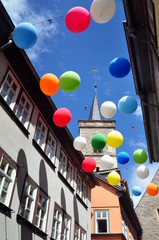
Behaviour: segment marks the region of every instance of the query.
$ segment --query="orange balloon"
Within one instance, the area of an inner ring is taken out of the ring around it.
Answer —
[[[48,74],[43,75],[41,79],[40,80],[40,88],[43,93],[48,96],[52,96],[52,95],[56,94],[59,89],[59,81],[57,77],[56,76],[56,75],[50,73],[46,73]]]
[[[152,183],[150,183],[147,187],[147,193],[152,196],[154,196],[158,194],[158,186],[156,184]]]

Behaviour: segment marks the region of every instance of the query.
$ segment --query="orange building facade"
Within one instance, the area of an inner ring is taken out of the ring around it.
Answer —
[[[96,172],[95,174],[99,182],[100,186],[97,186],[91,190],[91,239],[94,240],[98,239],[103,240],[109,239],[112,240],[137,240],[142,238],[142,230],[134,209],[128,190],[126,190],[127,184],[123,182],[117,186],[113,187],[107,182],[106,177],[109,171],[104,171],[100,172]]]

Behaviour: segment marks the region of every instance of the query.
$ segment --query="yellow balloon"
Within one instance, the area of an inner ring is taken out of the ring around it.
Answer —
[[[122,134],[118,131],[116,130],[112,130],[114,131],[109,132],[106,138],[106,141],[109,146],[115,148],[117,148],[121,146],[123,142],[123,138]]]
[[[117,172],[113,171],[109,173],[107,177],[107,180],[110,185],[114,186],[119,184],[120,183],[120,179],[121,179],[119,174]]]

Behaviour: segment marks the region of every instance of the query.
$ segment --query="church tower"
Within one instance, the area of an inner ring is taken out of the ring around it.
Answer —
[[[104,120],[104,119],[100,112],[100,105],[97,96],[97,87],[95,84],[95,93],[90,112],[88,120],[80,120],[78,121],[79,129],[79,135],[86,138],[87,142],[87,144],[85,148],[84,148],[82,152],[85,157],[93,157],[96,161],[97,170],[103,170],[100,163],[100,160],[103,155],[109,155],[114,158],[114,160],[115,164],[114,164],[113,168],[117,168],[116,152],[116,148],[112,148],[107,145],[102,150],[98,151],[94,149],[93,148],[91,144],[91,140],[94,134],[99,133],[105,134],[105,138],[109,132],[115,129],[115,125],[116,121],[114,120]]]

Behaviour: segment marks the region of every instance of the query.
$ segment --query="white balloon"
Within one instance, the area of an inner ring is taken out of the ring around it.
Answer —
[[[103,103],[100,108],[101,115],[105,118],[112,118],[115,114],[117,109],[115,104],[114,103],[110,101],[107,101]]]
[[[76,150],[81,151],[83,150],[87,143],[86,138],[81,136],[79,136],[75,138],[73,142],[73,145]]]
[[[105,155],[101,157],[101,167],[106,170],[111,169],[114,165],[115,162],[114,161],[112,157],[108,155]]]
[[[91,5],[90,12],[90,14],[93,20],[98,23],[105,23],[112,19],[113,15],[114,16],[116,9],[116,5],[115,0],[94,0]]]
[[[139,166],[136,170],[136,174],[138,178],[144,179],[148,177],[149,175],[149,169],[144,165]]]

